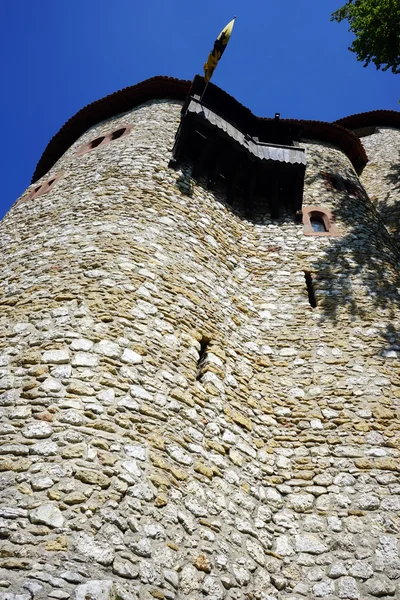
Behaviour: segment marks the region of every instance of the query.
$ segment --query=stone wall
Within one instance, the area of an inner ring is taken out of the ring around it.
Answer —
[[[191,180],[189,166],[175,172],[167,166],[181,111],[177,103],[157,101],[87,131],[47,175],[64,173],[49,193],[15,205],[1,224],[0,402],[1,418],[0,599],[173,600],[239,600],[364,599],[399,597],[400,423],[399,331],[397,257],[380,216],[364,195],[352,196],[331,188],[324,173],[333,173],[359,184],[348,158],[332,147],[305,141],[308,160],[304,205],[320,205],[335,212],[340,238],[306,236],[291,214],[275,222],[260,214],[253,222],[242,218],[225,205],[222,191],[213,193]],[[75,150],[82,144],[126,122],[134,125],[129,135],[77,157]],[[311,272],[317,307],[310,307],[304,271]]]
[[[370,198],[380,213],[386,225],[398,244],[400,243],[400,210],[399,206],[400,186],[400,131],[396,129],[385,128],[379,127],[377,133],[362,138],[362,142],[366,150],[369,160],[361,176],[361,180]]]

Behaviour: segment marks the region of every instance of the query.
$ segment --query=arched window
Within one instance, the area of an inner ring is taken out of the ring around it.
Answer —
[[[334,222],[334,217],[331,211],[328,210],[321,207],[313,206],[305,206],[302,211],[302,220],[304,227],[304,234],[311,236],[338,236],[339,233]]]
[[[326,228],[325,224],[321,215],[317,213],[315,213],[311,215],[310,220],[311,226],[314,232],[326,232]]]

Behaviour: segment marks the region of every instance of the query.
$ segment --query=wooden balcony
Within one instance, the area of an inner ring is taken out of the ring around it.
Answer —
[[[248,122],[250,132],[226,117],[221,110],[222,98],[201,100],[199,94],[189,94],[182,111],[181,123],[177,133],[173,153],[176,163],[189,162],[193,165],[192,176],[211,189],[224,187],[228,204],[237,206],[246,217],[262,213],[268,214],[273,218],[278,218],[284,213],[290,212],[294,214],[301,210],[306,162],[305,150],[295,145],[293,140],[291,145],[261,140]],[[265,138],[290,140],[293,133],[287,125],[277,118],[269,121],[268,127],[261,128],[260,134]],[[248,111],[238,103],[238,121],[243,120],[243,111]],[[229,111],[232,118],[235,100],[228,96],[230,102]],[[220,97],[223,92],[217,88]]]

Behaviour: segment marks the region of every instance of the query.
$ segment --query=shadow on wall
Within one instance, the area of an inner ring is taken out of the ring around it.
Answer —
[[[356,328],[358,320],[363,327],[370,325],[368,335],[365,330],[357,332],[357,336],[363,338],[372,345],[377,340],[383,340],[383,346],[377,351],[383,353],[400,350],[400,251],[394,239],[388,232],[378,211],[370,202],[364,190],[356,198],[343,191],[337,193],[336,218],[348,225],[348,232],[340,238],[330,238],[330,244],[324,251],[324,256],[315,261],[312,265],[315,281],[314,286],[319,306],[325,319],[329,320],[335,324],[350,320]],[[400,197],[396,209],[400,214]]]
[[[392,164],[388,173],[384,178],[386,185],[385,187],[390,189],[382,200],[374,202],[376,207],[391,234],[394,238],[399,248],[400,248],[400,153],[399,156],[399,162],[396,164]]]
[[[193,193],[193,181],[191,177],[191,168],[185,165],[180,167],[181,168],[181,172],[175,183],[176,186],[181,193],[190,197],[192,197]]]
[[[319,308],[324,318],[336,325],[350,321],[353,327],[357,327],[357,322],[364,327],[371,325],[364,341],[371,344],[378,340],[383,340],[382,346],[376,349],[377,353],[382,352],[400,351],[400,259],[400,248],[387,230],[380,214],[370,201],[365,191],[354,178],[354,174],[349,170],[348,177],[353,179],[358,190],[358,195],[353,195],[344,190],[335,190],[336,199],[335,218],[348,225],[347,233],[340,237],[332,237],[323,257],[310,264],[313,277],[313,284]],[[254,223],[263,223],[263,207],[261,202],[258,206],[260,213],[246,214],[237,206],[230,205],[221,199],[226,198],[226,190],[217,186],[212,190],[217,201],[221,201],[229,210],[239,218]],[[190,197],[193,193],[193,184],[190,165],[179,165],[180,174],[175,184],[180,192]],[[395,165],[389,177],[391,184],[399,185],[400,166]],[[321,179],[321,172],[307,176],[307,186]],[[399,215],[398,230],[400,235],[400,197],[394,208]],[[329,166],[334,174],[337,170],[337,164],[333,162]],[[268,208],[266,204],[264,215],[269,221]],[[273,219],[276,224],[281,223],[282,219]],[[205,179],[202,184],[207,187]],[[365,335],[360,331],[359,336]]]
[[[285,202],[289,196],[288,190],[283,187],[277,187],[277,193],[281,195],[283,205],[272,218],[272,209],[268,192],[262,185],[255,185],[249,189],[248,181],[243,177],[230,186],[222,175],[210,182],[206,175],[193,176],[192,172],[193,168],[190,163],[182,163],[176,164],[171,161],[170,166],[175,169],[178,176],[174,184],[183,195],[192,197],[194,192],[194,182],[198,183],[203,189],[212,193],[215,201],[221,204],[234,215],[241,220],[260,225],[271,221],[277,224],[285,222],[289,218],[296,218],[295,211]],[[297,220],[301,223],[301,215]]]

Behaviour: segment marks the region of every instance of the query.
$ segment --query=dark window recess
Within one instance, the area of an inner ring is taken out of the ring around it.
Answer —
[[[356,196],[359,194],[359,190],[357,186],[352,182],[348,180],[345,180],[344,183],[346,190],[350,195]]]
[[[360,191],[357,185],[351,181],[335,175],[326,175],[328,181],[335,190],[340,191],[344,191],[354,196],[360,195]]]
[[[326,227],[324,222],[322,218],[320,218],[317,216],[312,216],[310,220],[310,221],[313,231],[318,232],[327,232]]]
[[[119,138],[125,133],[126,129],[127,128],[122,128],[115,131],[111,134],[111,139],[114,140],[118,139]]]
[[[315,308],[317,305],[316,299],[314,291],[312,276],[312,273],[309,271],[304,271],[305,278],[307,289],[308,294],[309,302],[312,308]]]
[[[334,176],[330,176],[330,181],[331,183],[334,188],[335,189],[339,191],[345,191],[346,189],[343,181],[340,177]]]
[[[87,153],[101,145],[103,146],[128,134],[133,127],[130,125],[126,125],[97,138],[84,144],[78,148],[76,152],[78,155]]]
[[[52,189],[54,185],[60,177],[62,175],[56,175],[49,180],[37,186],[21,199],[21,202],[25,202],[26,200],[30,200],[45,194],[49,193]]]
[[[199,357],[197,363],[197,371],[196,380],[200,380],[204,372],[203,368],[207,357],[207,352],[210,342],[209,338],[203,337],[200,342],[200,346]]]
[[[93,149],[97,147],[104,141],[105,137],[103,136],[98,138],[97,138],[90,143],[90,147]]]

